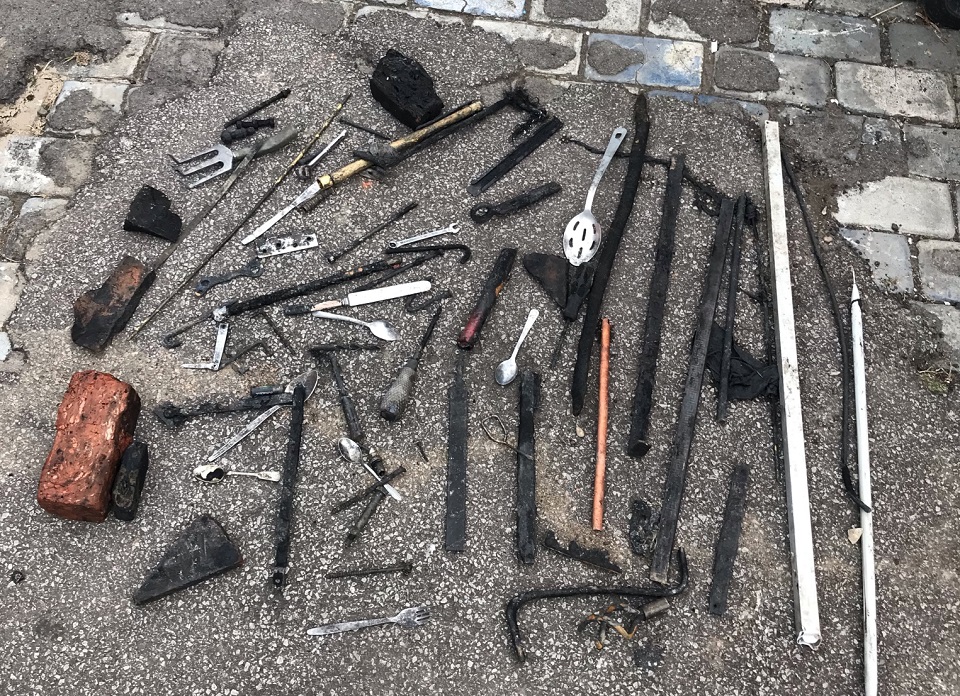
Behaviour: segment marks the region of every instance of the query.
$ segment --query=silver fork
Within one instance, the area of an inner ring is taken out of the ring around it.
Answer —
[[[410,629],[418,627],[430,619],[430,610],[426,607],[410,607],[399,612],[396,616],[330,624],[312,628],[307,631],[308,635],[320,636],[331,635],[348,631],[391,623],[397,624],[406,629]]]

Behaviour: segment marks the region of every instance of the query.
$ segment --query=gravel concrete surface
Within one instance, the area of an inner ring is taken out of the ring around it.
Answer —
[[[231,325],[231,346],[264,336],[276,347],[273,356],[251,358],[247,375],[182,370],[179,364],[206,359],[214,337],[212,324],[193,330],[175,352],[158,346],[157,336],[228,298],[253,294],[330,273],[319,252],[273,258],[263,276],[218,287],[202,302],[187,292],[136,342],[123,333],[103,355],[91,355],[70,343],[71,303],[85,289],[98,285],[124,253],[148,261],[164,251],[160,241],[121,231],[127,205],[142,183],[163,189],[186,220],[215,194],[216,185],[188,191],[171,170],[165,153],[189,154],[209,146],[225,118],[287,85],[294,94],[274,110],[280,120],[314,129],[344,92],[353,92],[347,115],[389,133],[402,131],[371,99],[367,83],[374,61],[391,46],[414,56],[431,72],[448,106],[480,96],[489,104],[511,81],[518,66],[509,46],[492,34],[377,12],[332,37],[263,17],[243,21],[225,48],[214,81],[162,106],[126,117],[97,152],[94,178],[27,256],[27,288],[8,328],[28,362],[0,385],[2,446],[0,498],[0,685],[10,694],[177,693],[206,694],[370,693],[583,694],[861,694],[860,549],[846,538],[860,518],[841,492],[836,450],[839,427],[838,353],[826,300],[795,205],[788,206],[823,643],[816,653],[796,647],[783,482],[772,455],[768,408],[763,403],[736,403],[726,427],[714,422],[715,391],[705,385],[678,540],[690,557],[690,589],[628,643],[616,638],[600,653],[576,626],[600,601],[566,600],[535,604],[522,615],[530,660],[518,666],[508,647],[502,609],[509,596],[529,588],[609,581],[605,575],[540,548],[535,566],[520,566],[515,557],[515,454],[485,438],[479,420],[496,413],[515,439],[517,389],[496,386],[492,370],[509,352],[530,307],[543,313],[520,356],[520,365],[543,373],[543,403],[537,421],[539,529],[605,549],[625,568],[623,582],[646,586],[647,564],[628,550],[626,527],[630,500],[639,496],[658,506],[714,220],[696,209],[689,186],[684,193],[653,416],[651,452],[639,463],[623,453],[665,175],[661,167],[647,166],[604,307],[614,326],[606,532],[590,532],[596,397],[592,392],[579,419],[570,415],[568,389],[578,326],[570,333],[557,371],[548,366],[563,320],[519,263],[467,364],[470,418],[467,551],[455,556],[442,551],[446,446],[446,392],[456,352],[454,341],[483,276],[502,246],[557,253],[564,223],[579,211],[598,157],[555,137],[483,197],[497,202],[552,178],[564,184],[564,193],[508,219],[477,226],[468,220],[465,184],[508,149],[507,135],[519,116],[507,111],[408,160],[381,183],[350,182],[307,217],[292,216],[273,231],[315,230],[327,249],[368,230],[409,199],[421,207],[381,236],[381,241],[460,221],[474,257],[462,268],[451,255],[408,274],[452,289],[407,415],[392,426],[375,417],[379,395],[418,340],[429,315],[406,315],[399,301],[350,311],[359,318],[389,318],[403,336],[381,353],[343,356],[342,364],[371,441],[383,451],[388,469],[404,463],[403,502],[387,501],[354,548],[342,548],[351,515],[329,516],[330,506],[368,483],[363,472],[338,460],[333,446],[345,427],[326,371],[307,409],[303,457],[297,491],[290,584],[281,597],[269,590],[276,488],[243,478],[208,487],[191,481],[190,470],[249,416],[204,418],[170,431],[148,412],[156,403],[242,395],[250,386],[285,381],[310,364],[283,351],[259,318],[242,316]],[[960,690],[957,479],[960,414],[957,393],[933,394],[919,371],[937,360],[937,334],[903,303],[864,283],[879,595],[880,681],[887,694],[946,694]],[[137,521],[91,525],[55,519],[35,505],[37,476],[52,440],[56,409],[71,373],[93,367],[133,383],[145,403],[137,436],[151,445],[151,466]],[[651,101],[651,155],[686,154],[691,173],[735,197],[743,190],[763,202],[759,127],[735,107],[711,109],[657,97]],[[241,569],[140,609],[129,596],[181,530],[203,512],[216,516],[246,556]],[[601,146],[615,125],[630,125],[633,95],[623,88],[529,80],[526,87],[565,122],[564,134]],[[239,217],[288,161],[289,153],[262,159],[164,267],[136,322]],[[722,619],[706,612],[712,557],[733,462],[750,463],[751,483],[729,611]],[[419,603],[432,607],[434,620],[417,631],[392,627],[328,638],[307,637],[306,628],[325,622],[389,614]],[[281,412],[225,458],[230,466],[248,470],[280,468],[289,414]],[[368,338],[360,330],[307,318],[284,318],[276,307],[271,313],[299,349],[327,340]],[[405,559],[416,563],[412,576],[326,581],[328,569]],[[851,267],[867,269],[847,247],[828,240],[823,253],[843,299]],[[626,164],[614,162],[593,206],[602,224],[609,226]],[[760,310],[742,296],[739,339],[761,356]],[[819,214],[825,184],[803,160],[820,237],[837,238]],[[214,274],[241,266],[250,251],[232,242],[207,269]],[[330,164],[344,163],[365,140],[353,130]],[[755,291],[754,247],[746,245],[742,287]],[[256,218],[260,221],[301,189],[291,181]],[[375,257],[373,244],[347,259]],[[15,569],[27,576],[20,584],[5,581]],[[414,442],[422,441],[429,461],[420,460]]]

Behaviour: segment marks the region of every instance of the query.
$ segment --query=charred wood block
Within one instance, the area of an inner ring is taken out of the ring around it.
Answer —
[[[436,93],[433,80],[419,62],[406,56],[391,48],[377,64],[370,83],[372,95],[384,108],[402,123],[412,129],[416,129],[440,115],[444,105]]]
[[[140,398],[134,388],[108,374],[94,371],[82,371],[73,375],[58,410],[54,442],[41,472],[37,497],[38,504],[48,512],[68,519],[99,522],[105,519],[110,503],[111,491],[121,457],[132,441],[141,406]]]
[[[134,441],[123,453],[112,491],[112,513],[118,520],[131,521],[136,517],[149,463],[148,447],[146,443]]]
[[[104,349],[114,335],[122,331],[136,310],[144,294],[149,288],[156,276],[134,257],[125,256],[100,288],[86,291],[74,302],[74,322],[71,332],[72,340],[79,346],[98,352]]]
[[[169,547],[156,568],[149,573],[133,597],[134,604],[142,605],[221,574],[242,564],[243,560],[240,550],[229,538],[219,523],[209,515],[202,515],[190,524],[176,541]]]
[[[182,219],[171,210],[171,204],[167,196],[160,191],[148,185],[144,185],[138,192],[132,202],[123,226],[124,230],[134,232],[143,232],[166,240],[170,242],[177,242],[182,232]]]

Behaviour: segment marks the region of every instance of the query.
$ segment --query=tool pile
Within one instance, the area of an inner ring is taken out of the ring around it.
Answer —
[[[345,352],[375,352],[412,330],[419,339],[377,401],[376,414],[391,424],[408,416],[424,354],[432,344],[452,368],[447,397],[447,449],[443,548],[453,554],[467,551],[470,468],[468,441],[478,425],[490,439],[516,452],[516,554],[520,563],[533,566],[540,546],[608,573],[624,573],[603,550],[571,540],[562,544],[554,531],[537,529],[537,421],[543,398],[540,374],[524,367],[523,347],[543,312],[533,306],[510,354],[485,378],[504,386],[518,382],[516,434],[500,417],[474,414],[467,365],[488,321],[506,292],[517,260],[559,308],[564,323],[553,350],[553,368],[557,370],[568,331],[583,316],[570,383],[571,412],[581,414],[593,387],[599,399],[591,529],[604,532],[607,454],[610,415],[619,406],[610,400],[610,354],[617,340],[617,317],[604,316],[604,301],[646,166],[666,167],[667,180],[640,347],[627,453],[639,459],[651,449],[649,427],[683,187],[692,183],[701,213],[715,218],[715,234],[704,272],[684,386],[659,513],[638,499],[629,524],[633,551],[650,559],[650,585],[598,584],[522,591],[505,605],[510,642],[519,660],[526,656],[519,611],[533,600],[558,597],[616,597],[628,603],[592,613],[585,625],[616,626],[620,635],[633,636],[637,623],[663,614],[688,585],[688,558],[676,545],[688,462],[695,435],[705,371],[712,373],[718,389],[717,419],[731,417],[730,401],[759,398],[778,403],[785,366],[775,363],[774,327],[782,329],[783,288],[768,289],[766,267],[783,263],[761,239],[761,215],[745,192],[728,195],[691,176],[680,153],[665,162],[646,154],[651,126],[643,93],[635,101],[632,128],[614,128],[594,174],[581,212],[556,234],[551,253],[505,246],[483,272],[470,271],[470,247],[448,241],[469,224],[456,221],[415,235],[382,240],[382,255],[325,273],[320,278],[221,303],[162,335],[161,345],[176,349],[187,331],[208,329],[215,340],[209,357],[182,364],[183,369],[218,371],[265,345],[230,346],[231,325],[243,315],[258,313],[288,352],[309,354],[315,365],[277,385],[257,385],[229,399],[157,404],[152,412],[165,427],[178,428],[191,419],[241,412],[255,414],[246,426],[223,440],[192,473],[199,483],[214,485],[234,475],[278,485],[272,585],[282,592],[297,558],[297,524],[294,504],[302,446],[311,433],[304,406],[325,378],[336,391],[345,428],[335,447],[343,459],[368,471],[371,481],[332,506],[333,514],[352,514],[344,545],[361,544],[366,529],[388,499],[403,501],[403,480],[412,464],[393,465],[390,454],[367,437],[362,410],[339,360]],[[388,141],[371,141],[345,167],[319,174],[323,162],[349,130],[321,142],[350,100],[346,94],[265,192],[196,267],[173,281],[173,292],[152,302],[151,283],[182,241],[219,203],[253,160],[299,141],[303,127],[285,127],[239,151],[227,146],[278,125],[277,119],[252,117],[290,94],[288,89],[226,122],[216,147],[174,162],[190,189],[223,178],[217,197],[181,229],[163,192],[145,186],[131,206],[129,229],[158,235],[172,244],[153,264],[126,258],[103,286],[78,300],[73,335],[78,344],[100,351],[136,314],[144,297],[152,304],[130,333],[135,340],[193,280],[196,297],[239,278],[259,279],[274,256],[305,253],[334,265],[380,241],[390,227],[419,207],[415,200],[384,216],[373,229],[344,233],[345,244],[321,249],[320,237],[308,228],[293,236],[267,236],[278,222],[295,214],[308,221],[310,212],[352,176],[383,177],[435,143],[508,108],[523,114],[510,151],[464,187],[471,196],[483,195],[564,127],[521,88],[486,106],[477,100],[447,111],[427,73],[417,62],[392,50],[380,61],[370,81],[373,97],[412,132]],[[235,567],[242,556],[217,521],[205,515],[190,525],[134,595],[140,605]],[[138,501],[146,473],[146,446],[130,444],[140,398],[128,398],[130,412],[111,415],[127,424],[122,445],[110,448],[99,466],[70,477],[64,457],[50,457],[41,477],[42,502],[93,477],[97,479],[98,513],[73,515],[77,519],[103,519],[106,498],[127,454],[144,463],[123,477]],[[709,600],[710,612],[722,615],[727,605],[748,490],[749,468],[733,466]],[[289,408],[291,417],[283,464],[279,471],[237,471],[220,463],[224,456],[271,417]],[[755,251],[760,303],[767,309],[766,355],[755,359],[734,339],[744,248]],[[563,194],[556,182],[536,182],[525,191],[475,205],[464,213],[478,226]],[[307,317],[345,324],[341,342],[295,346],[264,309],[282,307],[284,321],[297,322]],[[483,279],[452,348],[434,336],[447,299],[480,274]],[[208,262],[256,219],[256,226],[238,241],[253,253],[248,261],[230,272],[199,277]],[[414,629],[431,617],[427,607],[413,607],[390,618],[335,624],[309,630],[319,636],[390,622]],[[618,155],[628,160],[616,209],[594,211],[594,200],[610,165]],[[340,310],[403,298],[409,317],[402,325],[379,319],[364,321]],[[425,268],[451,250],[465,270],[437,292],[434,278],[409,280],[406,272]],[[329,578],[413,571],[410,561],[380,567],[329,571]],[[291,173],[308,185],[285,204],[271,199]],[[589,379],[599,336],[599,380],[596,388]],[[793,414],[785,412],[773,428],[795,431]],[[785,213],[767,198],[770,226]],[[820,640],[817,625],[802,630],[810,645]],[[614,624],[615,610],[630,616],[630,626]],[[64,506],[44,505],[62,515]]]

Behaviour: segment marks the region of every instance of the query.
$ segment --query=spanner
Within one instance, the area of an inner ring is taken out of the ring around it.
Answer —
[[[217,325],[217,333],[214,351],[211,361],[203,363],[186,363],[181,365],[182,368],[189,369],[202,369],[216,371],[220,369],[227,341],[229,329],[229,323],[226,321],[220,321]]]
[[[256,278],[262,275],[264,269],[262,259],[257,257],[238,269],[218,276],[210,276],[201,278],[197,283],[195,287],[195,294],[199,297],[203,297],[213,287],[230,281],[240,277],[245,277]]]
[[[388,248],[393,249],[447,234],[455,234],[460,231],[460,227],[459,223],[452,223],[446,227],[404,239],[391,241],[387,243]]]

